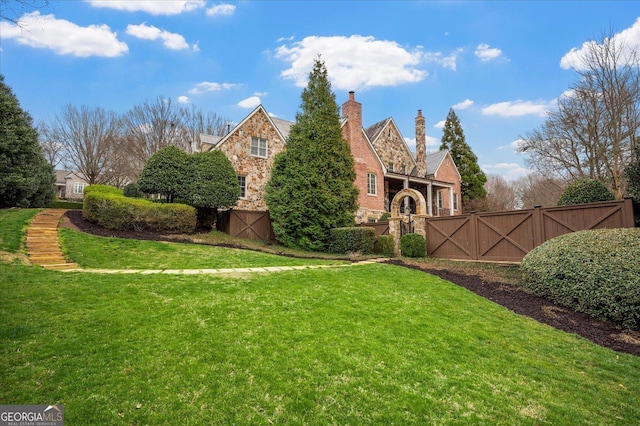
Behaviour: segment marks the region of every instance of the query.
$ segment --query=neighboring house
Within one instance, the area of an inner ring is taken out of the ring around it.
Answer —
[[[80,200],[83,198],[84,188],[89,185],[88,182],[73,172],[61,170],[56,170],[56,194],[57,198],[66,199],[73,199]]]
[[[416,119],[416,156],[412,154],[392,118],[388,118],[365,129],[362,125],[362,105],[355,101],[354,92],[349,92],[349,100],[342,105],[342,129],[345,140],[349,142],[356,172],[355,184],[359,191],[359,209],[356,215],[356,222],[360,223],[377,221],[382,214],[389,211],[391,201],[396,193],[405,188],[416,189],[426,197],[429,215],[438,216],[460,214],[460,175],[449,153],[445,151],[427,155],[426,146],[425,120],[420,110]],[[224,136],[200,135],[203,151],[218,149],[224,152],[234,166],[241,188],[241,196],[236,206],[239,210],[267,211],[267,206],[264,200],[265,185],[269,179],[274,157],[285,148],[285,143],[293,122],[271,117],[261,104]],[[415,212],[413,202],[405,206]]]

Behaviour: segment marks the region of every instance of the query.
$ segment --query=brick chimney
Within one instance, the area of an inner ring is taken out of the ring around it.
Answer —
[[[349,99],[342,106],[342,116],[349,119],[343,129],[343,135],[350,145],[352,154],[354,158],[358,158],[362,156],[361,150],[364,149],[362,138],[362,104],[355,101],[355,96],[354,91],[349,91]]]
[[[418,176],[422,177],[426,176],[427,167],[426,152],[426,140],[425,119],[422,114],[422,110],[418,110],[418,114],[415,120],[416,136],[416,152],[417,172]]]

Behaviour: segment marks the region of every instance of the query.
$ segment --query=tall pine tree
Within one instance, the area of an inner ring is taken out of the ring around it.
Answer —
[[[279,241],[286,246],[318,251],[324,250],[327,246],[330,229],[353,225],[357,202],[358,190],[353,184],[356,175],[349,146],[343,138],[340,121],[339,107],[336,103],[324,62],[317,58],[309,78],[308,86],[302,92],[301,112],[296,114],[296,122],[292,127],[284,150],[275,159],[265,197],[269,209],[274,231]]]
[[[4,83],[4,77],[0,74],[0,208],[9,207],[46,207],[55,194],[55,178],[52,166],[48,163],[38,142],[38,134],[32,123],[31,115],[21,108],[18,100],[9,86]]]
[[[440,150],[449,150],[454,162],[458,169],[461,176],[461,186],[462,206],[464,211],[474,210],[479,206],[483,206],[486,198],[486,191],[483,184],[488,180],[486,176],[479,166],[477,157],[472,151],[469,145],[466,143],[464,133],[459,120],[453,109],[450,109],[445,122],[443,135],[441,142]]]

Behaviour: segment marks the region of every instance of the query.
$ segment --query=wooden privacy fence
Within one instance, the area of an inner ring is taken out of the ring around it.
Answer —
[[[273,231],[268,211],[258,211],[236,210],[232,209],[218,212],[217,225],[217,229],[234,237],[244,238],[248,239],[275,242],[276,238]]]
[[[633,207],[631,197],[623,200],[607,202],[557,207],[490,213],[480,213],[467,215],[431,218],[427,219],[426,227],[427,241],[427,253],[431,256],[437,258],[490,261],[505,261],[520,262],[527,253],[535,247],[550,239],[566,233],[589,229],[620,228],[634,227]]]

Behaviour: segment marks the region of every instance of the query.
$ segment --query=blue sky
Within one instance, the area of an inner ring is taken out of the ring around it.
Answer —
[[[585,42],[613,33],[640,48],[640,1],[253,1],[223,2],[203,0],[169,1],[51,0],[47,6],[36,10],[13,9],[3,12],[20,21],[20,28],[7,20],[0,23],[0,72],[36,123],[54,118],[66,104],[102,107],[122,113],[147,100],[163,97],[239,122],[260,103],[274,116],[294,121],[314,58],[320,53],[327,66],[338,105],[344,103],[351,89],[362,106],[365,127],[392,116],[410,146],[415,147],[414,120],[420,108],[426,118],[429,150],[436,150],[442,135],[442,125],[450,108],[455,108],[468,141],[485,172],[514,179],[527,173],[524,157],[512,149],[519,138],[544,123],[544,115],[578,77],[573,67]]]

